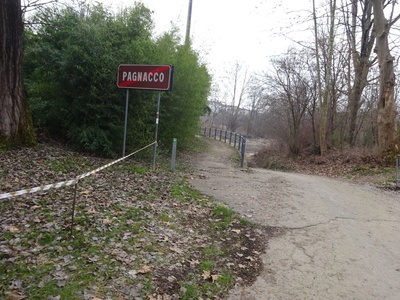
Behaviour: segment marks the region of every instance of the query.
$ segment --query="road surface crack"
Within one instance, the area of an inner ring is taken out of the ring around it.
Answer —
[[[333,222],[343,220],[359,222],[376,222],[395,223],[400,223],[400,221],[398,220],[378,219],[366,219],[366,220],[348,217],[336,217],[324,222],[320,222],[312,224],[302,226],[298,226],[294,227],[293,226],[289,227],[290,226],[285,227],[281,227],[282,229],[293,230],[300,230],[326,225]]]

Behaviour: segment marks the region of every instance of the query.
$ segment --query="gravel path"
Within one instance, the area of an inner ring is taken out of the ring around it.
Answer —
[[[400,196],[394,192],[380,190],[368,185],[355,184],[348,181],[299,174],[276,172],[259,169],[245,170],[235,167],[234,159],[237,155],[233,149],[221,142],[205,139],[210,145],[210,151],[199,156],[195,162],[198,176],[191,181],[192,185],[200,191],[222,201],[248,219],[263,225],[284,228],[283,234],[271,239],[263,256],[264,269],[261,275],[251,287],[239,287],[232,291],[228,299],[232,300],[269,299],[400,299]]]

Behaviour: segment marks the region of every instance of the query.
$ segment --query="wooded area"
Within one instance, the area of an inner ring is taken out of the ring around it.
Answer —
[[[211,78],[206,65],[202,63],[199,55],[189,44],[183,44],[178,29],[172,29],[157,37],[153,36],[152,12],[141,3],[137,3],[131,8],[111,13],[100,4],[92,5],[81,2],[77,5],[47,5],[38,9],[27,18],[24,31],[22,14],[28,10],[21,8],[19,1],[10,2],[1,0],[2,42],[0,112],[0,144],[2,148],[17,145],[31,145],[35,143],[31,118],[36,131],[68,142],[77,149],[112,155],[121,147],[123,131],[124,92],[117,89],[115,81],[117,66],[122,63],[165,64],[175,65],[175,76],[172,92],[162,94],[160,140],[166,145],[175,136],[183,147],[190,145],[198,128],[200,116],[207,112],[208,116],[204,118],[207,125],[277,141],[291,154],[312,153],[324,155],[328,150],[362,146],[366,149],[378,149],[380,153],[392,157],[398,153],[397,110],[399,89],[395,79],[398,69],[398,30],[396,23],[400,17],[398,4],[393,0],[348,0],[340,4],[333,0],[323,7],[310,7],[314,40],[300,41],[281,55],[270,60],[268,69],[262,73],[251,74],[244,65],[236,63],[225,82],[214,82],[210,91]],[[128,128],[128,147],[143,145],[153,140],[156,99],[155,93],[135,90],[131,95]]]
[[[398,28],[396,24],[399,18],[399,7],[395,1],[349,0],[341,3],[332,0],[324,7],[315,7],[310,18],[314,20],[313,28],[315,40],[302,40],[277,57],[270,59],[270,68],[262,73],[252,74],[245,72],[244,66],[235,66],[229,76],[225,86],[230,95],[221,95],[220,88],[214,86],[211,98],[212,115],[204,121],[210,126],[235,130],[252,137],[266,137],[277,142],[292,155],[303,153],[312,153],[324,155],[328,150],[361,147],[389,156],[391,160],[398,152],[397,112],[399,87],[396,83],[396,75],[399,71],[398,60],[395,55],[400,54],[398,46]],[[231,126],[233,118],[235,126]]]

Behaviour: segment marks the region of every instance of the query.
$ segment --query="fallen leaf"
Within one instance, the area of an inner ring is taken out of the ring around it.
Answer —
[[[253,257],[248,256],[247,258],[246,256],[246,260],[248,260],[252,262],[255,260]]]
[[[45,255],[41,254],[39,254],[36,259],[36,263],[39,265],[43,265],[49,263],[50,261]]]
[[[25,297],[25,296],[17,294],[18,293],[11,292],[8,294],[8,298],[6,299],[11,300],[21,300],[27,297]]]
[[[210,278],[211,274],[209,271],[203,271],[203,272],[202,276],[204,280],[206,280]]]
[[[174,252],[179,253],[177,254],[182,254],[183,252],[184,251],[176,247],[170,247],[169,249]]]
[[[89,214],[96,214],[97,212],[94,208],[92,209],[90,209],[86,212]]]
[[[133,246],[133,247],[138,248],[142,248],[143,247],[143,243],[135,243]]]
[[[172,276],[170,276],[166,279],[171,283],[173,282],[176,281],[176,277]]]
[[[191,266],[195,266],[200,265],[200,262],[197,260],[191,260],[190,263]]]
[[[131,277],[135,279],[138,272],[139,271],[134,270],[130,270],[129,272],[128,270],[128,273]]]
[[[217,280],[219,280],[217,279],[221,276],[219,275],[218,275],[214,274],[216,275],[211,275],[212,281],[213,282]]]
[[[106,218],[102,220],[103,222],[103,224],[110,225],[108,224],[112,224],[112,220],[107,217],[108,218]]]
[[[11,233],[15,233],[20,231],[17,227],[13,226],[11,226],[10,225],[9,230]]]
[[[244,269],[246,268],[246,266],[242,264],[239,264],[238,267]]]
[[[240,234],[241,230],[237,229],[232,229],[231,231],[237,234]]]
[[[145,265],[141,268],[141,269],[137,271],[137,273],[142,274],[150,273],[151,272],[151,268],[149,266]]]
[[[92,192],[88,190],[86,190],[81,192],[80,193],[80,194],[86,196],[90,194]]]
[[[98,262],[99,261],[99,257],[100,256],[96,255],[92,257],[90,257],[87,259],[91,262]]]

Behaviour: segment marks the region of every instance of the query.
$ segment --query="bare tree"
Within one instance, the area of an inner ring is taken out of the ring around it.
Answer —
[[[329,30],[328,49],[327,60],[326,58],[325,84],[322,97],[320,95],[320,154],[325,155],[328,149],[327,144],[327,135],[328,113],[328,109],[329,101],[332,97],[331,90],[332,70],[333,60],[333,53],[335,34],[335,22],[336,4],[336,0],[330,0],[329,3],[330,13]],[[317,39],[317,28],[315,28],[316,41]],[[315,46],[318,47],[318,44]]]
[[[379,95],[377,109],[378,107],[378,143],[380,151],[383,152],[391,149],[395,147],[397,142],[396,105],[395,104],[395,89],[394,58],[391,54],[389,46],[389,33],[391,26],[400,18],[400,14],[396,18],[391,17],[389,21],[385,18],[382,0],[371,0],[373,5],[374,19],[374,29],[376,36],[376,46],[375,50],[377,54],[380,72],[379,79]],[[395,3],[393,1],[393,9]]]
[[[271,60],[275,70],[274,75],[266,75],[266,84],[271,91],[269,98],[273,101],[270,105],[275,112],[281,116],[285,120],[286,124],[289,149],[292,154],[298,154],[300,150],[299,143],[299,139],[305,115],[311,103],[314,96],[310,85],[313,81],[310,77],[307,62],[308,58],[306,53],[302,52],[298,53],[295,49],[290,49],[283,58]]]
[[[223,104],[220,99],[220,89],[218,85],[214,84],[213,84],[211,88],[210,95],[208,102],[208,106],[211,110],[211,111],[207,118],[208,126],[212,127],[215,126],[221,126],[223,125],[220,119],[220,116],[222,112],[223,108]]]
[[[353,78],[348,97],[349,120],[348,137],[348,142],[351,146],[355,145],[357,134],[357,122],[358,112],[362,104],[361,101],[361,97],[364,89],[368,82],[367,80],[370,68],[375,60],[370,58],[375,40],[375,33],[372,29],[373,25],[372,12],[372,4],[370,0],[350,0],[350,11],[347,6],[343,7],[344,20],[349,47],[353,68]]]
[[[243,67],[237,62],[234,67],[232,74],[232,78],[230,78],[231,100],[229,109],[228,114],[227,126],[227,130],[231,131],[235,131],[239,128],[240,124],[239,119],[239,113],[242,108],[245,99],[246,93],[249,87],[251,76],[248,76],[248,72],[247,69],[243,71],[242,69]]]
[[[248,110],[249,110],[247,118],[247,135],[251,135],[258,131],[254,128],[257,120],[257,116],[261,114],[265,107],[265,101],[263,92],[262,83],[253,80],[250,86],[248,94]]]

